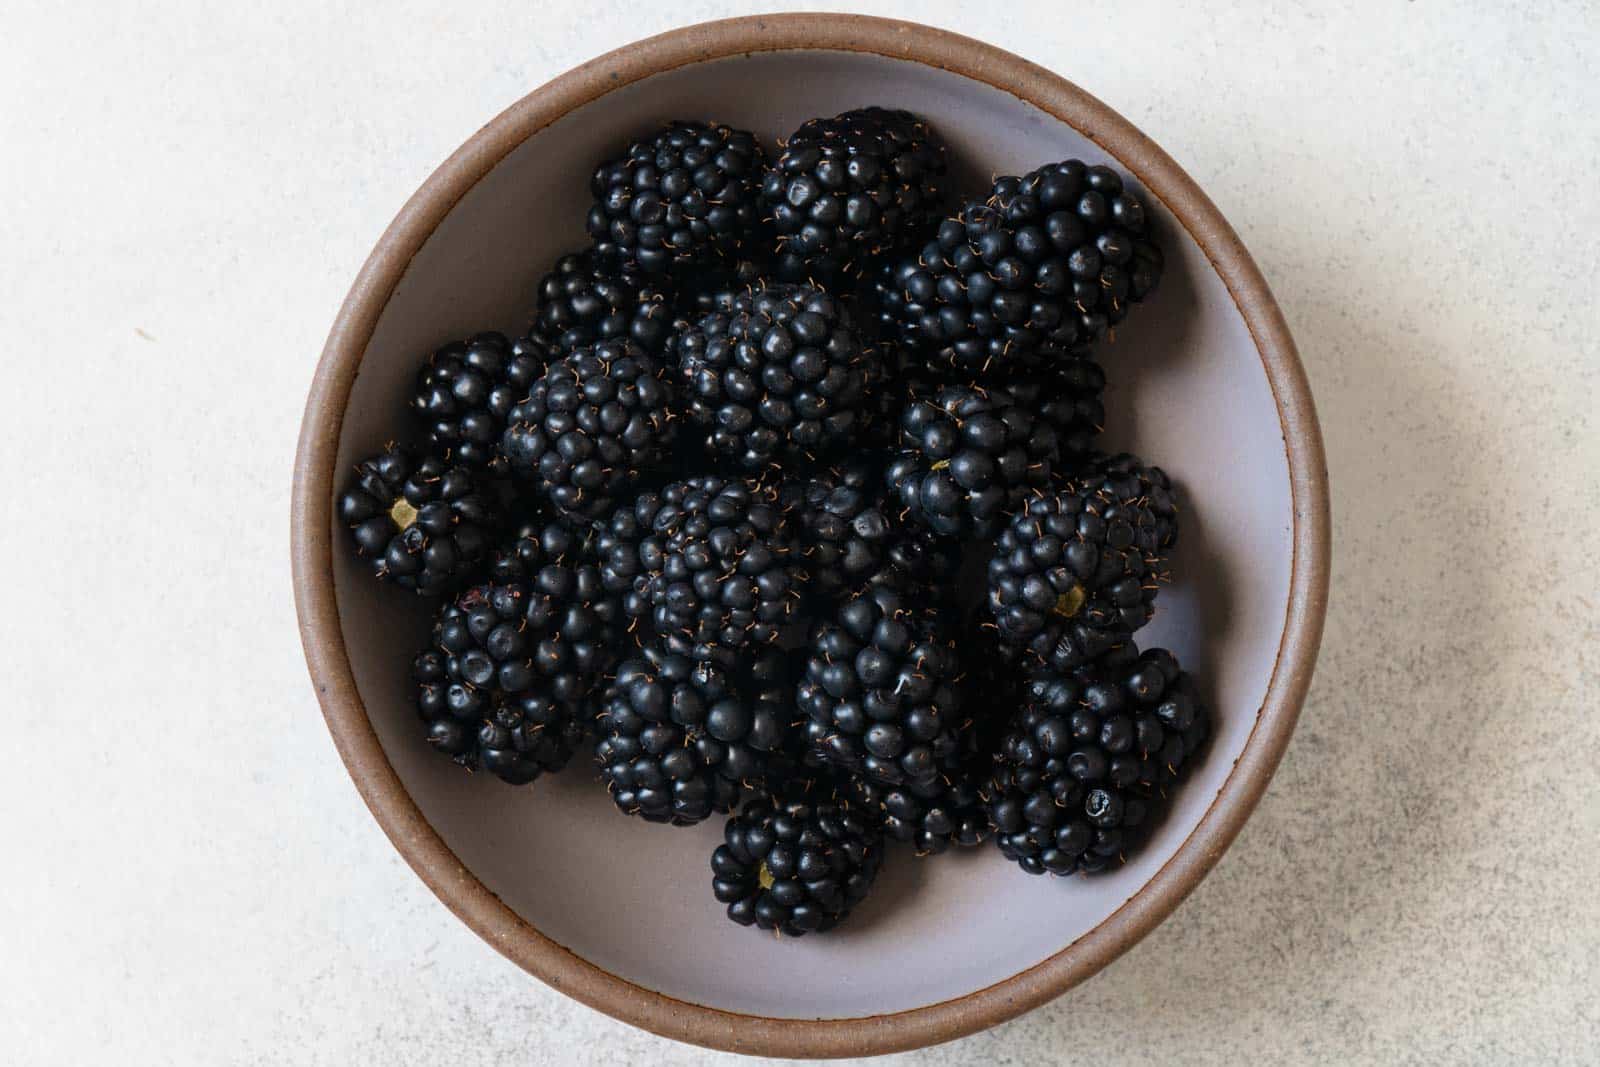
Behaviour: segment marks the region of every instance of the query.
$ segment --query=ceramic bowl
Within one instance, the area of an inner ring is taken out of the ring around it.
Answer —
[[[1159,923],[1212,867],[1253,809],[1289,739],[1311,672],[1324,615],[1329,553],[1326,476],[1312,402],[1289,333],[1263,279],[1226,221],[1189,177],[1133,125],[1057,75],[978,42],[917,25],[851,16],[800,15],[738,19],[675,31],[607,54],[538,89],[477,131],[408,201],[361,271],[333,327],[307,402],[295,473],[292,528],[295,593],[309,668],[335,742],[366,802],[401,854],[445,904],[498,950],[556,988],[616,1017],[675,1039],[770,1055],[858,1055],[916,1047],[966,1034],[1031,1009],[1094,973]],[[980,190],[992,176],[1071,156],[1114,165],[1145,192],[1168,257],[1163,284],[1106,345],[1109,441],[1165,466],[1190,502],[1172,584],[1140,643],[1167,645],[1200,677],[1218,722],[1209,751],[1146,849],[1113,875],[1063,880],[1027,876],[989,847],[928,860],[893,854],[876,891],[844,927],[829,935],[783,940],[728,923],[710,892],[709,854],[721,835],[720,820],[686,830],[653,826],[618,814],[586,765],[517,789],[484,775],[469,776],[422,744],[408,680],[409,657],[425,638],[429,611],[413,597],[375,583],[353,561],[331,503],[356,459],[409,434],[404,404],[418,364],[438,344],[482,329],[523,329],[537,279],[559,253],[582,246],[588,173],[630,138],[674,117],[712,117],[775,140],[807,118],[871,104],[910,108],[929,118],[953,148],[961,187]]]

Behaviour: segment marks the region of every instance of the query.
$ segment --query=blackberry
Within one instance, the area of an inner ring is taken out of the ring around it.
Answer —
[[[851,778],[849,788],[854,800],[876,813],[887,837],[911,845],[918,855],[937,855],[953,847],[974,847],[988,838],[990,827],[983,796],[988,780],[988,770],[976,767],[943,773],[931,784],[888,786],[863,778]]]
[[[666,292],[641,277],[591,252],[563,256],[540,282],[534,332],[553,349],[563,351],[605,340],[628,338],[649,355],[660,357],[674,318]]]
[[[672,390],[661,365],[629,339],[611,339],[579,347],[555,362],[510,412],[501,447],[511,474],[540,488],[560,512],[577,519],[595,519],[607,513],[640,476],[664,460]]]
[[[878,278],[879,299],[903,340],[925,351],[935,363],[947,369],[983,374],[1009,367],[1027,368],[1044,358],[1096,341],[1157,285],[1163,257],[1148,235],[1143,201],[1110,169],[1067,160],[1025,174],[996,179],[985,202],[968,202],[915,257],[902,259]]]
[[[614,801],[622,811],[650,821],[687,825],[733,808],[742,788],[765,785],[769,760],[784,749],[791,715],[786,706],[786,656],[776,649],[765,649],[747,664],[736,667],[689,659],[651,642],[618,668],[615,684],[608,689],[598,723],[600,736],[594,754]]]
[[[526,784],[546,772],[561,770],[583,742],[592,712],[591,698],[596,681],[608,667],[615,638],[615,612],[601,593],[597,573],[591,567],[545,567],[531,583],[474,586],[443,608],[434,625],[431,646],[415,658],[412,675],[418,684],[418,706],[430,743],[468,769],[481,766],[511,784]]]
[[[655,276],[734,259],[759,220],[758,198],[764,154],[754,135],[722,125],[694,122],[673,122],[652,136],[631,143],[620,157],[602,164],[591,179],[593,200],[586,226],[598,253]]]
[[[448,592],[485,557],[497,516],[495,507],[481,492],[471,470],[431,455],[419,461],[408,450],[390,445],[389,450],[358,463],[355,480],[337,501],[338,519],[351,530],[359,556],[369,559],[375,576],[426,596]]]
[[[938,535],[966,538],[992,536],[1029,490],[1048,484],[1061,450],[1055,428],[1026,405],[1011,387],[949,386],[913,399],[901,414],[901,449],[886,469],[887,483],[903,509]]]
[[[541,341],[528,337],[511,343],[502,333],[481,333],[463,342],[453,342],[435,351],[420,371],[410,404],[426,425],[428,441],[434,451],[460,464],[479,469],[501,466],[497,449],[510,409],[526,395],[529,387],[549,362],[550,352]]]
[[[796,705],[807,718],[807,736],[814,751],[828,765],[893,785],[905,783],[928,785],[936,781],[943,763],[958,752],[965,724],[961,718],[960,665],[955,648],[934,607],[887,585],[870,586],[840,608],[834,620],[817,624],[811,636],[803,677],[796,689]]]
[[[1035,374],[1007,380],[1009,391],[1021,403],[1054,429],[1059,445],[1061,462],[1069,468],[1079,466],[1092,455],[1096,440],[1104,425],[1105,417],[1103,402],[1106,378],[1099,364],[1086,356],[1051,361]]]
[[[793,614],[802,579],[794,533],[777,489],[760,481],[701,476],[640,494],[633,504],[619,509],[602,528],[597,540],[606,588],[623,597],[624,611],[635,617],[650,617],[657,634],[675,651],[692,650],[701,657],[772,643]]]
[[[1063,672],[1121,642],[1150,620],[1167,553],[1176,537],[1176,514],[1164,474],[1157,468],[1144,468],[1131,456],[1100,458],[1085,476],[1056,493],[1032,499],[1001,534],[988,568],[988,598],[1002,643],[1025,654],[1031,663]]]
[[[1067,674],[1047,672],[1029,681],[1023,705],[1008,728],[995,759],[989,809],[1000,851],[1030,873],[1094,873],[1119,865],[1142,844],[1167,797],[1208,735],[1210,718],[1193,681],[1166,649],[1139,650],[1130,641]]]
[[[750,259],[740,259],[728,265],[685,272],[679,276],[675,306],[681,319],[693,320],[715,311],[732,312],[735,299],[761,282],[764,273],[761,263]],[[674,324],[674,329],[681,328],[681,321]]]
[[[705,430],[705,450],[748,470],[757,471],[779,460],[807,458],[848,445],[862,425],[868,357],[859,344],[841,303],[821,289],[808,285],[766,284],[735,295],[730,311],[715,311],[682,328],[670,343],[686,396],[688,418]]]
[[[827,279],[839,274],[857,274],[874,257],[903,244],[938,220],[947,168],[945,144],[922,119],[906,111],[871,107],[807,121],[790,136],[773,166],[766,172],[761,189],[761,204],[776,233],[778,270],[785,277]]]
[[[881,830],[860,814],[831,800],[776,799],[756,796],[726,823],[724,841],[711,855],[715,899],[727,905],[728,918],[737,923],[796,937],[833,928],[867,895],[880,869],[884,852]]]

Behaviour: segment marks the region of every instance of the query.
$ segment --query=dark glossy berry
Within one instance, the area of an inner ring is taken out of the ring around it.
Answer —
[[[1031,368],[1097,340],[1155,287],[1161,273],[1162,255],[1149,236],[1142,200],[1110,169],[1070,159],[1018,176],[999,177],[984,202],[968,202],[916,255],[902,258],[875,279],[880,303],[902,340],[926,353],[931,362],[947,370],[986,376]]]
[[[594,565],[570,563],[547,565],[535,582],[473,586],[442,609],[435,623],[431,643],[414,661],[413,676],[418,685],[418,707],[430,743],[468,769],[484,768],[511,784],[523,784],[566,765],[586,736],[596,683],[609,668],[616,638],[617,607],[602,591]]]
[[[672,387],[660,364],[628,339],[613,339],[578,348],[551,364],[523,401],[511,410],[501,446],[511,475],[540,489],[560,512],[573,518],[592,519],[607,514],[643,474],[662,464],[667,444]]]
[[[968,538],[992,536],[1029,491],[1048,485],[1060,456],[1060,443],[1054,425],[1023,403],[1010,387],[949,386],[912,400],[903,411],[901,421],[901,451],[891,459],[886,472],[887,485],[909,517],[941,536]]]
[[[623,599],[625,612],[651,621],[657,634],[675,651],[693,650],[697,657],[773,643],[794,614],[803,576],[794,532],[778,490],[758,480],[702,476],[641,493],[632,504],[619,509],[602,528],[597,542],[606,586]]]
[[[988,567],[988,601],[1003,644],[1021,653],[1029,664],[1064,672],[1124,641],[1149,621],[1167,558],[1176,537],[1176,511],[1165,475],[1157,468],[1145,468],[1129,455],[1096,459],[1083,475],[1058,492],[1031,499],[1001,534]]]
[[[598,253],[654,276],[735,259],[759,222],[758,196],[764,155],[754,135],[718,124],[674,121],[659,132],[630,144],[621,156],[598,167],[591,182],[593,201],[586,225]]]
[[[885,837],[911,845],[918,855],[936,855],[954,847],[973,847],[988,839],[990,828],[982,794],[989,780],[988,768],[975,763],[971,769],[943,773],[930,784],[887,786],[862,777],[850,779],[849,788],[855,801],[872,811],[883,825]]]
[[[1139,848],[1210,730],[1209,714],[1192,681],[1167,650],[1153,649],[1141,654],[1130,640],[1068,673],[1044,672],[1029,680],[1022,707],[1007,728],[994,760],[994,777],[988,792],[988,809],[1000,851],[1030,873],[1094,873],[1120,865]]]
[[[456,463],[478,469],[500,467],[498,447],[511,408],[526,395],[531,384],[542,374],[552,355],[541,341],[528,337],[511,343],[502,333],[481,333],[463,342],[450,343],[434,352],[420,371],[410,405],[423,421],[432,450]]]
[[[354,480],[336,502],[339,521],[350,529],[358,554],[369,561],[375,576],[424,595],[438,595],[456,588],[486,556],[497,517],[494,505],[481,492],[472,470],[430,455],[419,462],[408,450],[393,447],[358,464]]]
[[[1035,372],[1010,378],[1006,384],[1012,396],[1053,429],[1059,444],[1061,473],[1071,474],[1090,457],[1105,421],[1103,398],[1107,378],[1099,365],[1088,357],[1054,359]]]
[[[881,829],[851,808],[828,799],[801,800],[754,797],[727,823],[723,842],[711,856],[714,896],[727,906],[728,917],[736,923],[795,936],[832,929],[867,895],[878,873],[884,853]]]
[[[768,648],[735,665],[698,661],[651,643],[621,665],[602,705],[595,756],[612,799],[623,812],[651,821],[685,825],[731,810],[742,789],[766,786],[770,761],[787,748],[793,715],[788,706],[786,655]]]
[[[803,676],[796,690],[796,704],[807,719],[807,734],[813,750],[827,765],[888,784],[933,784],[946,764],[959,751],[968,722],[962,711],[961,666],[950,632],[932,604],[882,584],[869,587],[840,607],[834,619],[817,624],[810,638]]]
[[[673,321],[672,305],[664,289],[593,252],[564,255],[540,282],[534,333],[554,349],[562,352],[599,341],[626,338],[637,344],[647,354],[660,357]]]
[[[765,284],[735,295],[731,310],[713,312],[683,326],[670,342],[690,420],[701,430],[707,453],[754,472],[780,460],[807,460],[847,448],[861,429],[869,358],[855,337],[848,315],[833,296],[811,285]]]
[[[790,136],[777,160],[766,173],[761,190],[762,207],[776,234],[778,270],[783,277],[821,279],[857,274],[874,259],[919,239],[942,212],[947,165],[945,144],[922,119],[908,112],[871,107],[807,121]]]

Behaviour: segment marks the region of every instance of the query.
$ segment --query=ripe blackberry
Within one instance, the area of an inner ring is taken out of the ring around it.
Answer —
[[[1061,451],[1055,427],[1028,407],[1010,387],[949,386],[913,399],[901,414],[901,449],[886,469],[887,484],[906,512],[938,535],[965,538],[992,536],[1029,490],[1048,484]]]
[[[534,332],[554,350],[563,351],[601,341],[622,338],[630,339],[649,355],[660,357],[673,319],[671,304],[665,292],[640,276],[592,252],[564,255],[540,282]]]
[[[673,391],[661,365],[630,340],[612,339],[578,347],[554,363],[510,412],[501,447],[511,474],[540,488],[560,512],[576,519],[594,519],[606,514],[641,475],[663,461]]]
[[[494,505],[482,494],[471,470],[430,455],[419,462],[408,450],[390,445],[389,450],[358,463],[355,480],[336,502],[339,519],[351,530],[359,556],[369,559],[375,576],[426,596],[447,592],[479,563],[489,548],[491,532],[498,518]]]
[[[434,352],[420,371],[410,405],[424,421],[431,449],[457,463],[477,469],[499,467],[498,446],[510,409],[525,396],[531,384],[544,370],[551,353],[541,341],[529,337],[512,342],[499,332],[480,333],[464,342],[453,342]]]
[[[650,821],[686,825],[732,809],[742,788],[765,785],[769,761],[784,748],[791,714],[786,705],[786,655],[775,649],[765,649],[747,663],[736,666],[693,660],[650,642],[620,666],[603,702],[595,756],[614,801],[622,811]]]
[[[944,772],[931,784],[888,786],[863,778],[850,778],[848,788],[855,802],[876,813],[887,837],[911,845],[919,856],[940,854],[952,847],[974,847],[988,838],[990,830],[989,819],[982,795],[988,783],[988,768],[974,764],[973,768]]]
[[[414,661],[413,676],[418,684],[418,706],[430,743],[470,770],[481,766],[511,784],[523,784],[564,767],[586,736],[595,682],[608,667],[615,638],[615,610],[607,603],[592,565],[587,567],[545,567],[531,583],[473,586],[443,608],[435,623],[431,644]]]
[[[740,259],[729,264],[680,272],[677,281],[675,308],[680,319],[695,320],[714,311],[732,312],[735,299],[761,282],[763,275],[762,262],[749,259]],[[681,323],[674,323],[674,329],[681,328]]]
[[[1144,841],[1163,803],[1209,732],[1209,715],[1192,679],[1166,649],[1152,649],[1141,654],[1130,640],[1068,674],[1044,673],[1028,682],[1024,704],[1008,728],[996,756],[988,808],[1000,850],[1030,873],[1094,873],[1123,863]]]
[[[652,136],[631,143],[620,157],[602,164],[592,177],[593,204],[586,220],[597,252],[654,276],[733,259],[759,220],[758,196],[764,155],[754,135],[718,124],[674,121]]]
[[[724,841],[711,855],[715,899],[727,905],[728,918],[737,923],[796,937],[833,928],[867,895],[880,869],[884,850],[881,830],[859,813],[830,800],[776,799],[762,796],[751,799],[726,824]]]
[[[908,112],[871,107],[807,121],[790,136],[776,162],[765,174],[761,190],[761,204],[776,233],[778,270],[785,277],[822,279],[859,273],[870,259],[913,239],[936,220],[941,209],[947,166],[945,145],[923,120]]]
[[[753,472],[783,459],[809,458],[847,446],[862,425],[868,357],[858,343],[842,305],[823,290],[809,285],[766,284],[735,295],[731,311],[715,311],[681,328],[670,344],[679,368],[689,419],[705,430],[705,450]]]
[[[942,765],[958,751],[966,724],[962,718],[959,659],[937,609],[886,585],[869,586],[841,607],[833,621],[820,622],[812,632],[802,680],[796,690],[796,705],[808,719],[807,734],[812,748],[826,764],[889,784],[930,784],[937,779]]]
[[[1157,468],[1145,469],[1131,456],[1099,459],[1084,478],[1071,482],[1060,492],[1031,499],[1001,534],[988,568],[988,598],[1002,643],[1023,653],[1029,662],[1059,671],[1069,670],[1123,641],[1150,620],[1167,553],[1176,537],[1176,514],[1164,474]]]
[[[1034,374],[1010,379],[1006,383],[1012,396],[1053,428],[1060,446],[1060,457],[1065,473],[1080,465],[1091,456],[1096,440],[1104,425],[1105,414],[1102,400],[1106,384],[1105,374],[1096,362],[1085,356],[1051,361]]]
[[[802,579],[795,537],[778,490],[760,481],[702,476],[639,494],[634,503],[619,509],[601,529],[597,542],[606,587],[621,597],[627,614],[651,618],[656,632],[674,651],[692,650],[699,656],[773,643],[793,614]]]
[[[997,178],[985,202],[968,202],[915,257],[902,259],[878,278],[879,299],[903,340],[925,351],[936,364],[953,371],[986,374],[1011,367],[1026,369],[1042,358],[1092,343],[1124,318],[1131,303],[1140,302],[1159,281],[1163,256],[1148,235],[1143,203],[1111,169],[1068,159],[1025,174]]]

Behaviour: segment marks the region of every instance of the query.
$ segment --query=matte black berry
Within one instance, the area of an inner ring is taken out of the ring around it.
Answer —
[[[935,607],[887,586],[871,586],[843,605],[833,620],[819,623],[812,632],[803,677],[796,690],[796,704],[807,719],[808,738],[817,755],[831,766],[889,784],[932,784],[948,760],[958,752],[965,728],[960,689],[961,666],[951,636]]]
[[[485,558],[497,518],[495,506],[481,492],[472,470],[431,455],[419,461],[406,449],[393,447],[356,465],[356,477],[337,501],[339,520],[351,530],[358,555],[369,560],[375,576],[424,595],[435,595],[451,591]]]
[[[911,400],[901,418],[901,451],[891,461],[886,472],[887,485],[907,514],[941,536],[968,538],[992,536],[1029,491],[1048,484],[1061,454],[1056,428],[1027,405],[1010,387],[951,386]]]
[[[431,644],[415,660],[412,673],[418,685],[418,706],[430,743],[468,769],[483,767],[511,784],[524,784],[544,773],[562,769],[582,744],[593,712],[592,699],[597,680],[610,667],[617,611],[603,593],[594,566],[552,564],[532,583],[474,586],[443,608],[435,623]]]
[[[758,198],[764,154],[754,135],[719,124],[674,121],[657,133],[630,144],[620,157],[600,165],[590,183],[594,199],[586,223],[597,252],[649,274],[660,275],[734,259],[759,222]]]
[[[456,463],[480,469],[500,466],[498,447],[511,408],[526,395],[530,386],[543,372],[552,355],[541,341],[527,337],[512,343],[501,333],[481,333],[463,342],[450,343],[434,352],[420,371],[410,406],[423,420],[432,450]]]
[[[599,255],[591,252],[563,256],[540,282],[534,332],[555,350],[563,351],[604,340],[627,338],[651,355],[660,357],[673,321],[672,305],[665,290],[636,273],[629,271]]]
[[[988,600],[1003,643],[1022,653],[1030,664],[1066,671],[1124,641],[1150,620],[1168,554],[1176,536],[1176,514],[1164,474],[1125,456],[1098,460],[1086,475],[1059,492],[1031,499],[1002,533],[988,567]]]
[[[607,514],[643,474],[662,463],[669,438],[668,427],[673,390],[661,364],[628,339],[612,339],[580,347],[550,365],[525,398],[511,410],[501,446],[511,474],[540,488],[559,511],[573,518],[592,519]]]
[[[761,192],[762,207],[776,234],[778,271],[785,277],[823,279],[858,274],[874,258],[919,239],[942,211],[947,165],[945,145],[923,120],[906,111],[871,107],[807,121],[789,137],[775,163],[766,173]]]
[[[672,341],[671,352],[678,366],[689,419],[703,430],[706,452],[754,472],[780,460],[807,459],[846,448],[862,428],[869,357],[859,344],[842,304],[822,289],[809,285],[765,284],[735,295],[729,311],[715,311],[681,328]]]
[[[621,597],[629,615],[650,618],[657,634],[675,651],[691,650],[702,656],[773,643],[794,614],[803,577],[795,535],[778,489],[759,480],[702,476],[641,493],[633,504],[619,509],[602,529],[597,542],[606,586]]]
[[[867,895],[880,869],[884,852],[881,830],[858,812],[830,800],[812,801],[755,797],[726,823],[724,841],[712,854],[713,893],[733,922],[796,937],[833,928]]]
[[[1209,733],[1210,717],[1193,681],[1168,651],[1156,648],[1141,654],[1130,641],[1066,674],[1048,672],[1035,676],[1026,687],[1024,702],[999,745],[987,805],[1000,851],[1030,873],[1094,873],[1122,864],[1145,841],[1152,825]]]
[[[613,800],[622,811],[650,821],[687,825],[732,808],[743,789],[765,786],[770,760],[784,750],[791,728],[785,654],[766,648],[746,663],[728,665],[694,660],[651,643],[621,665],[603,703],[595,756]]]

